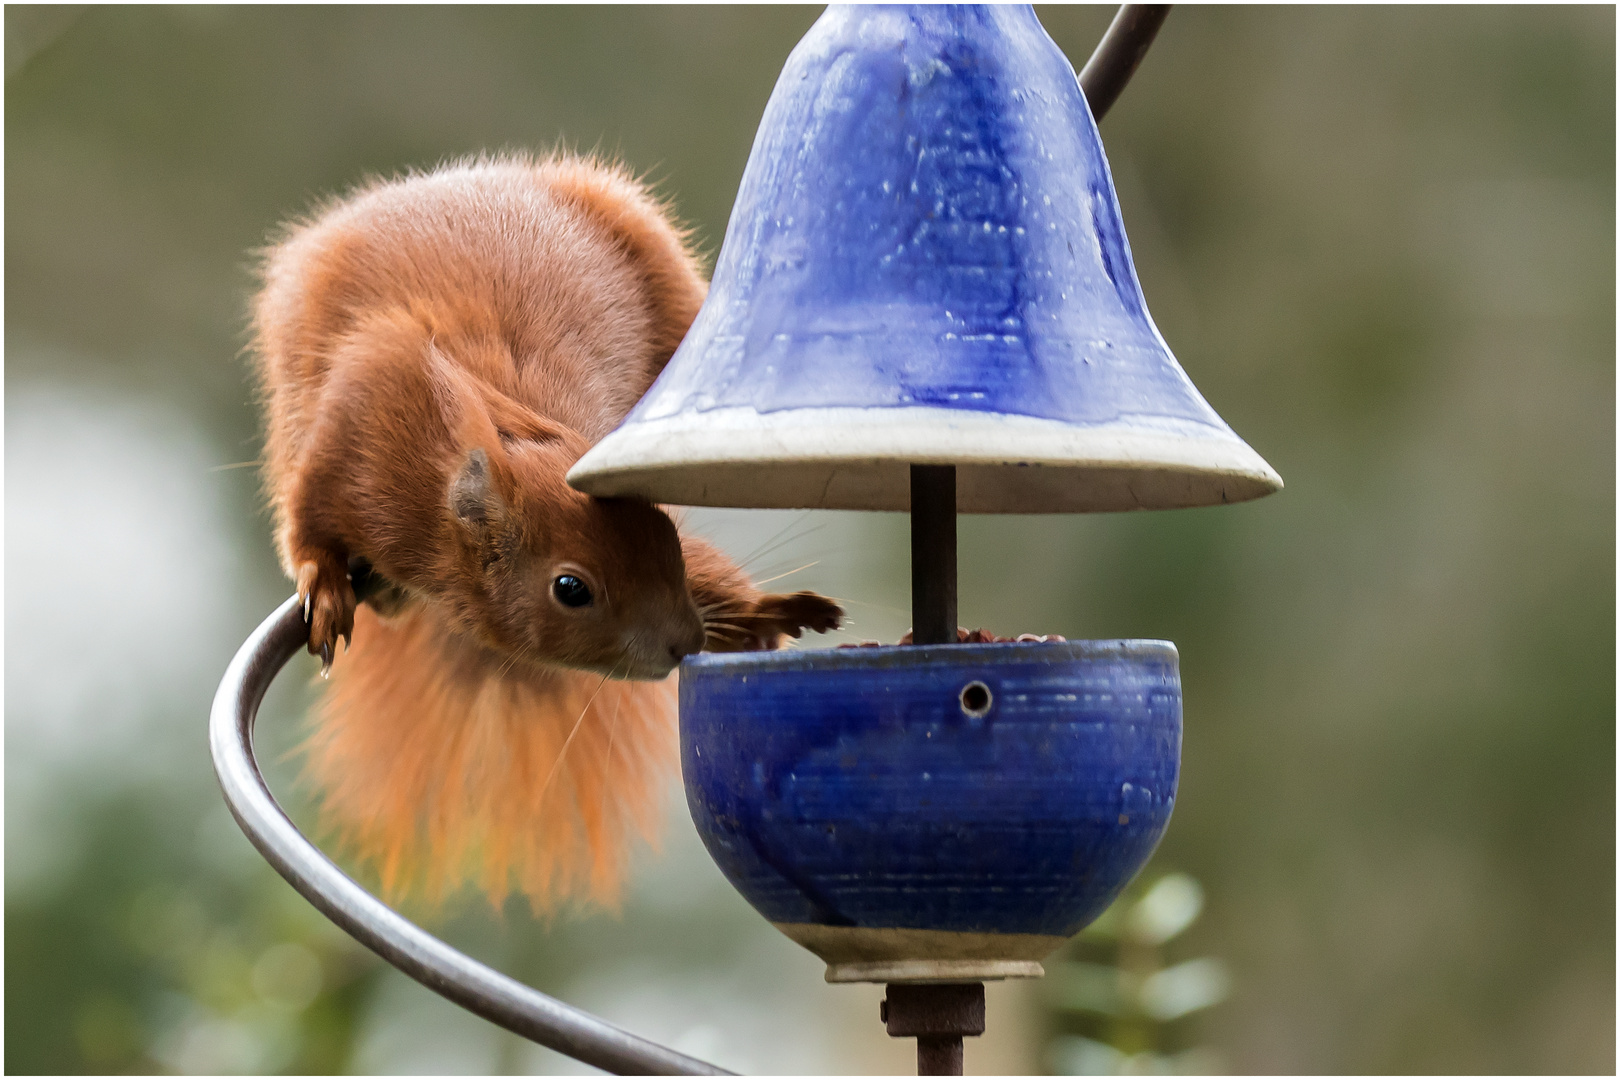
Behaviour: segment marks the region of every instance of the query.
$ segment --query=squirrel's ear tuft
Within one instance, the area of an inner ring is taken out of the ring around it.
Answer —
[[[504,511],[504,504],[496,488],[487,452],[482,448],[473,448],[451,481],[448,494],[449,507],[462,524],[475,529],[491,526],[500,520]]]

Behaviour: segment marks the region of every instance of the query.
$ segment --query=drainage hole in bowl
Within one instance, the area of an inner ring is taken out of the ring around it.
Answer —
[[[973,681],[964,686],[959,695],[960,704],[964,713],[973,718],[983,717],[989,712],[993,699],[991,692],[987,685],[980,681]]]

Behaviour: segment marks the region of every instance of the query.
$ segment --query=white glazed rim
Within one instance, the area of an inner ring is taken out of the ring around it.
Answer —
[[[1040,513],[1188,507],[1245,501],[1281,489],[1278,473],[1227,427],[1156,417],[1125,417],[1105,424],[1081,425],[1023,416],[917,406],[893,408],[819,408],[760,413],[748,408],[726,408],[629,423],[609,435],[579,460],[567,476],[573,486],[597,497],[631,496],[680,505],[909,511],[909,464],[944,464],[958,467],[958,511],[966,513]]]

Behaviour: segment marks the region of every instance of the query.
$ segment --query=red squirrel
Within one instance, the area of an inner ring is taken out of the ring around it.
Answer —
[[[729,559],[644,501],[589,498],[563,481],[571,464],[618,423],[651,384],[687,331],[708,289],[684,234],[643,186],[620,167],[561,154],[546,158],[481,158],[366,186],[290,225],[266,252],[253,313],[253,352],[266,415],[265,474],[279,555],[302,600],[310,647],[331,677],[306,744],[306,773],[320,791],[324,822],[359,858],[374,865],[391,896],[419,888],[435,899],[472,880],[498,904],[514,886],[541,912],[570,897],[614,904],[633,835],[652,838],[665,781],[676,767],[674,696],[666,677],[685,654],[777,647],[783,636],[838,627],[840,606],[814,593],[762,594]],[[348,572],[366,565],[385,587],[359,605]]]

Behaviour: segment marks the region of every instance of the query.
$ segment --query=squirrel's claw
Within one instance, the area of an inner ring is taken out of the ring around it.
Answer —
[[[769,594],[761,596],[742,611],[727,614],[719,621],[721,625],[709,627],[706,649],[716,652],[769,651],[778,648],[784,635],[798,638],[806,628],[824,633],[841,625],[844,612],[838,604],[818,594],[806,591],[793,594]]]
[[[843,609],[835,602],[814,592],[804,591],[792,594],[772,594],[761,597],[756,603],[754,621],[762,648],[774,648],[780,634],[798,638],[806,629],[823,633],[840,627],[844,614]]]
[[[322,677],[328,676],[336,654],[338,641],[342,639],[346,645],[351,641],[356,600],[343,561],[318,557],[301,562],[298,566],[297,585],[309,631],[308,651],[322,660]]]

